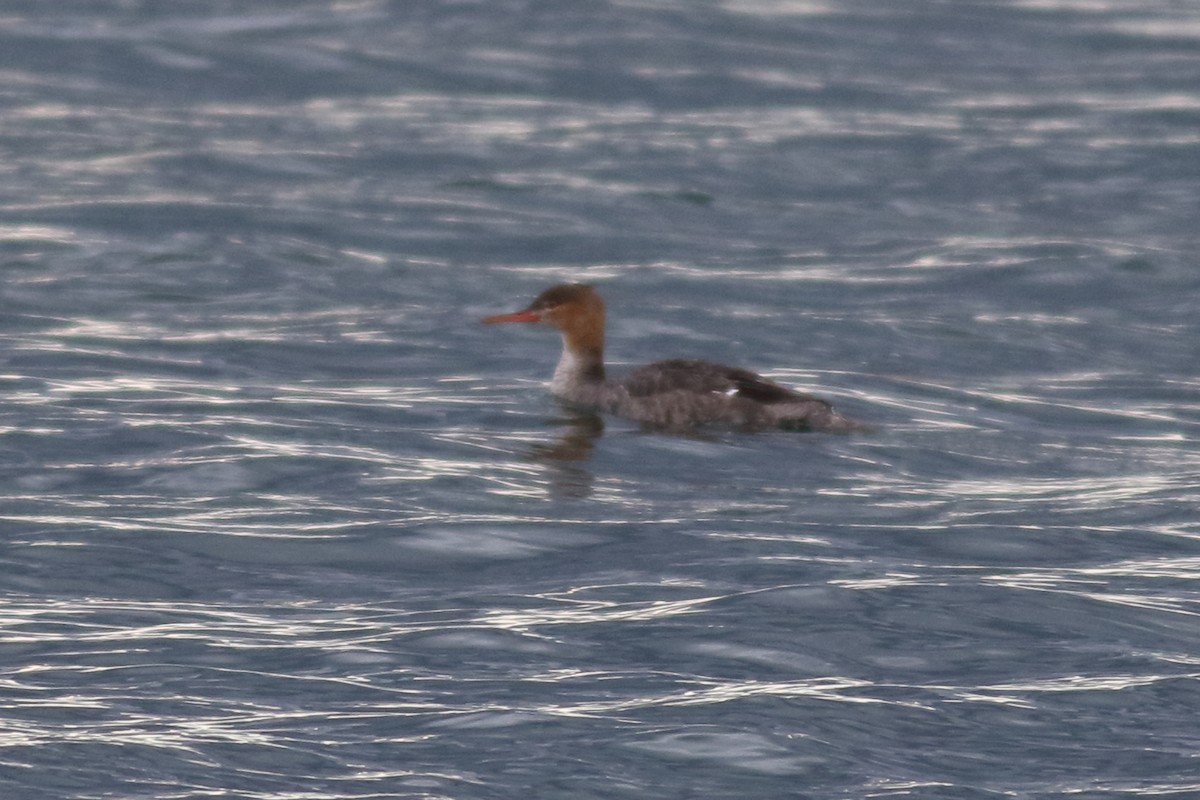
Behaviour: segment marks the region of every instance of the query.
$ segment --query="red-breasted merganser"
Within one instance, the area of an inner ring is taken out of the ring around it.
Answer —
[[[563,351],[549,387],[554,395],[569,403],[638,421],[647,426],[672,431],[684,431],[711,424],[722,424],[752,430],[775,428],[844,432],[868,428],[836,412],[828,401],[795,391],[746,370],[700,360],[677,359],[657,362],[638,368],[622,380],[607,380],[603,360],[605,317],[604,303],[597,292],[587,284],[561,284],[543,291],[525,310],[485,317],[484,323],[524,322],[545,324],[557,328],[563,336]]]

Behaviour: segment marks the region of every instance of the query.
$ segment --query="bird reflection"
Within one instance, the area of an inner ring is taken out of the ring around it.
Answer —
[[[589,496],[593,491],[594,476],[585,465],[594,446],[595,440],[604,432],[604,422],[598,414],[585,412],[572,412],[570,416],[552,421],[565,425],[555,440],[545,443],[538,443],[531,446],[528,458],[545,465],[549,479],[550,493],[555,496],[578,498]]]

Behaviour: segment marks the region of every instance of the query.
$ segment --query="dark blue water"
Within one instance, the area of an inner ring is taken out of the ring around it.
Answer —
[[[0,788],[3,798],[306,798],[1099,798],[1200,796],[1200,7],[1172,0],[467,2],[332,0],[191,3],[9,0],[0,11]],[[615,419],[600,428],[557,407],[544,390],[559,344],[543,331],[478,325],[563,279],[597,283],[610,307],[609,357],[618,367],[670,356],[701,356],[749,367],[823,396],[879,428],[873,435],[655,435]]]

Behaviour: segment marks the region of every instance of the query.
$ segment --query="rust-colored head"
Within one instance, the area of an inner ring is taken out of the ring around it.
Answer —
[[[563,330],[593,327],[598,323],[602,331],[604,318],[604,304],[598,293],[588,284],[561,284],[550,288],[539,294],[527,308],[516,312],[485,317],[482,321],[489,324],[511,322],[545,323]]]
[[[541,323],[558,328],[563,334],[568,348],[574,351],[585,351],[599,355],[603,348],[605,313],[604,304],[598,293],[588,284],[560,284],[547,289],[537,296],[529,306],[521,311],[484,317],[481,322],[490,324],[512,322]]]

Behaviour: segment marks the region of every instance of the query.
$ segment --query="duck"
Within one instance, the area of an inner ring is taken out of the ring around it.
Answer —
[[[550,382],[550,393],[570,406],[636,421],[646,428],[683,433],[717,425],[751,432],[772,429],[844,433],[869,430],[869,426],[842,415],[829,401],[788,387],[745,369],[699,359],[679,358],[659,361],[636,368],[621,378],[610,378],[604,360],[606,311],[600,293],[589,283],[563,283],[544,290],[523,310],[483,317],[485,324],[528,323],[559,330],[562,338],[562,352]]]

